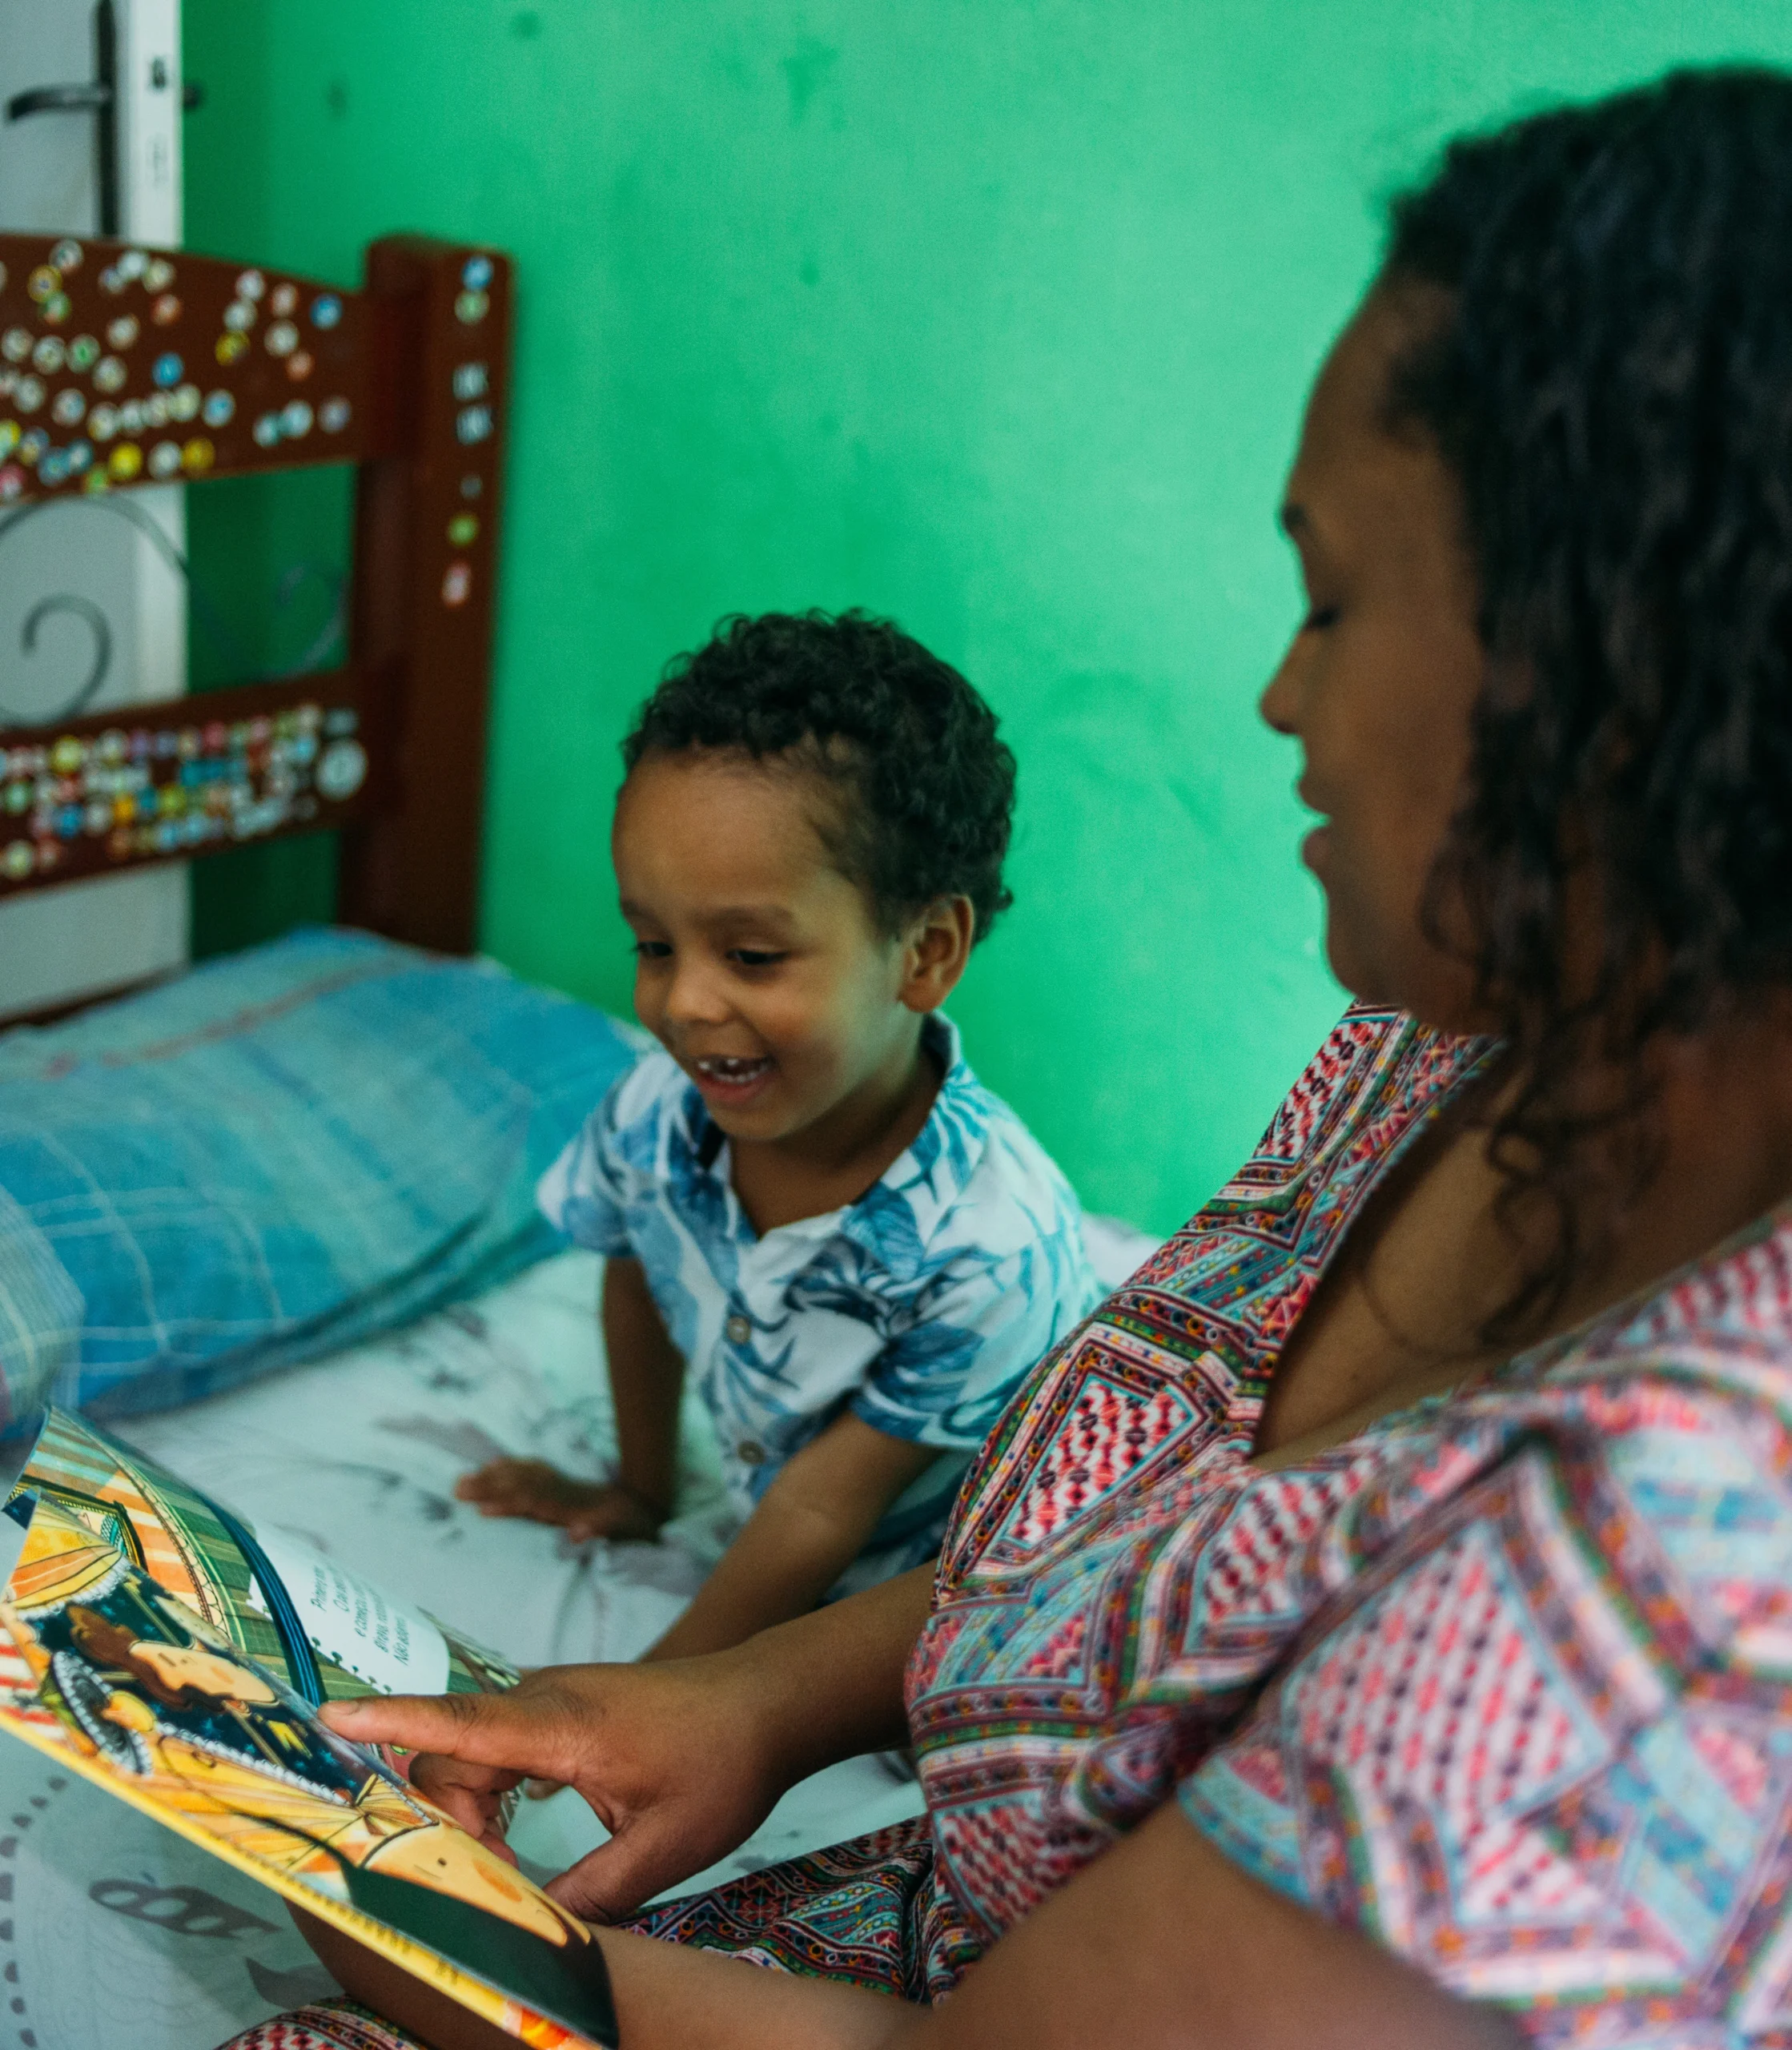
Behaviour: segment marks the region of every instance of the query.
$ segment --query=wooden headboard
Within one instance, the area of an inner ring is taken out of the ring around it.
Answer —
[[[363,289],[349,291],[278,271],[116,242],[0,234],[0,525],[30,501],[340,461],[357,464],[347,663],[340,669],[0,732],[0,902],[25,891],[299,833],[341,829],[337,914],[343,920],[445,952],[473,945],[511,304],[511,265],[493,251],[399,235],[369,246]]]

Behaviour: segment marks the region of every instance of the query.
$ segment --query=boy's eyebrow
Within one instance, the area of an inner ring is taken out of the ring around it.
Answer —
[[[713,927],[725,927],[733,924],[759,924],[790,927],[794,922],[786,908],[777,904],[721,906],[701,914],[703,923]],[[653,919],[656,914],[645,906],[625,897],[618,903],[623,917]]]

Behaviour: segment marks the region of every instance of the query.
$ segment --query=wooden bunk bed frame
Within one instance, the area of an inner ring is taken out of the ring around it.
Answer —
[[[0,234],[0,520],[27,502],[339,461],[357,464],[346,661],[341,668],[0,731],[0,898],[295,834],[340,830],[336,914],[340,920],[442,952],[468,952],[474,939],[512,295],[510,263],[492,249],[398,235],[369,245],[362,289],[348,291],[280,271],[110,240]]]

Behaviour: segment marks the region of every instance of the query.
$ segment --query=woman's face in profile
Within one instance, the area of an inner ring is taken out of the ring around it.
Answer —
[[[1437,452],[1421,437],[1397,437],[1384,425],[1388,375],[1396,355],[1438,308],[1413,294],[1376,291],[1344,332],[1317,380],[1287,488],[1283,522],[1299,553],[1309,610],[1262,701],[1264,718],[1302,745],[1301,799],[1322,818],[1302,851],[1325,893],[1327,952],[1335,975],[1359,999],[1410,1009],[1428,1023],[1459,1030],[1473,1027],[1471,974],[1426,940],[1420,921],[1427,880],[1461,791],[1470,757],[1470,716],[1484,673],[1473,569],[1464,541],[1459,489]]]

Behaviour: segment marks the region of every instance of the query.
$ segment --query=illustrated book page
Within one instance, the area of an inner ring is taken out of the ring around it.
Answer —
[[[602,1956],[589,1931],[507,1863],[423,1799],[378,1753],[350,1743],[325,1728],[275,1659],[259,1658],[226,1626],[139,1563],[119,1526],[96,1529],[94,1513],[74,1513],[46,1489],[15,1493],[3,1514],[22,1542],[0,1601],[0,1733],[27,1744],[520,2041],[535,2045],[615,2044],[615,2025]],[[129,1506],[115,1502],[105,1513],[130,1521]]]

